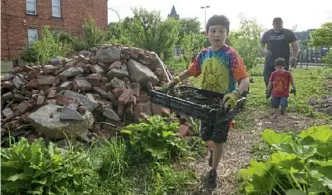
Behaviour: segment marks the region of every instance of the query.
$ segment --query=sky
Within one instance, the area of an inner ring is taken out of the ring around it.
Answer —
[[[111,8],[117,11],[121,19],[132,16],[131,8],[137,8],[141,7],[150,11],[155,10],[160,12],[163,18],[167,18],[167,16],[170,12],[173,5],[175,6],[177,12],[180,16],[180,18],[197,17],[201,23],[201,27],[204,28],[205,20],[205,10],[200,8],[203,6],[210,6],[210,8],[206,9],[206,19],[216,14],[218,15],[222,14],[226,16],[230,19],[230,29],[233,30],[239,28],[239,15],[241,14],[250,19],[254,19],[265,28],[268,29],[272,28],[272,21],[274,17],[281,17],[284,22],[284,27],[291,29],[296,25],[297,26],[296,31],[319,28],[323,22],[332,22],[332,0],[316,0],[304,2],[303,0],[280,0],[276,1],[262,0],[230,0],[226,1],[222,0],[166,0],[162,1],[154,0],[108,0],[108,8]],[[115,11],[108,10],[108,22],[117,22],[119,19]]]

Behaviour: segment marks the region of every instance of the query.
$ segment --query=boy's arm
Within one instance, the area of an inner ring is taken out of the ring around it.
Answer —
[[[289,78],[290,82],[290,83],[293,89],[295,89],[295,85],[293,77],[291,73],[289,73],[290,79]]]
[[[272,83],[274,79],[274,72],[272,72],[271,77],[270,75],[269,82],[267,88],[269,90],[271,90],[272,86]]]
[[[169,82],[168,85],[169,88],[173,88],[175,85],[192,76],[198,77],[201,73],[201,70],[199,62],[199,55],[197,55],[193,62],[189,67],[189,68],[181,73],[176,77]]]
[[[267,89],[270,90],[272,85],[272,81],[270,80],[268,84]]]
[[[234,78],[236,80],[239,82],[238,90],[240,94],[241,94],[246,91],[249,87],[250,83],[249,75],[245,67],[242,59],[238,54],[235,50],[232,58],[231,67],[231,71]]]

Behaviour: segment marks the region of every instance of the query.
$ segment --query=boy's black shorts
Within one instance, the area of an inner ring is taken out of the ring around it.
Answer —
[[[208,123],[210,122],[202,121],[200,123],[200,132],[201,136],[204,141],[208,141],[211,140],[216,143],[224,143],[227,141],[229,130],[231,125],[232,119],[229,120],[221,123],[215,124]]]

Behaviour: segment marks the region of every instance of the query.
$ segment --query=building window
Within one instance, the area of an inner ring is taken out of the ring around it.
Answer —
[[[61,11],[60,7],[61,8],[60,4],[60,0],[52,0],[52,17],[61,17]]]
[[[28,42],[29,44],[33,44],[34,42],[38,40],[38,30],[36,29],[28,29]]]
[[[28,14],[35,15],[37,14],[36,5],[36,0],[26,0],[26,13]]]

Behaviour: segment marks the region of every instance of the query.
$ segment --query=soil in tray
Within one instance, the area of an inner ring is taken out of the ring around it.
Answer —
[[[197,89],[193,88],[174,88],[173,90],[169,90],[168,89],[167,94],[173,96],[192,102],[196,104],[207,106],[211,108],[220,108],[221,103],[222,101],[222,97],[210,97],[206,95],[202,95]],[[164,89],[163,92],[165,92]],[[199,91],[202,92],[202,91],[203,90]],[[220,94],[221,96],[223,95],[221,94]]]

